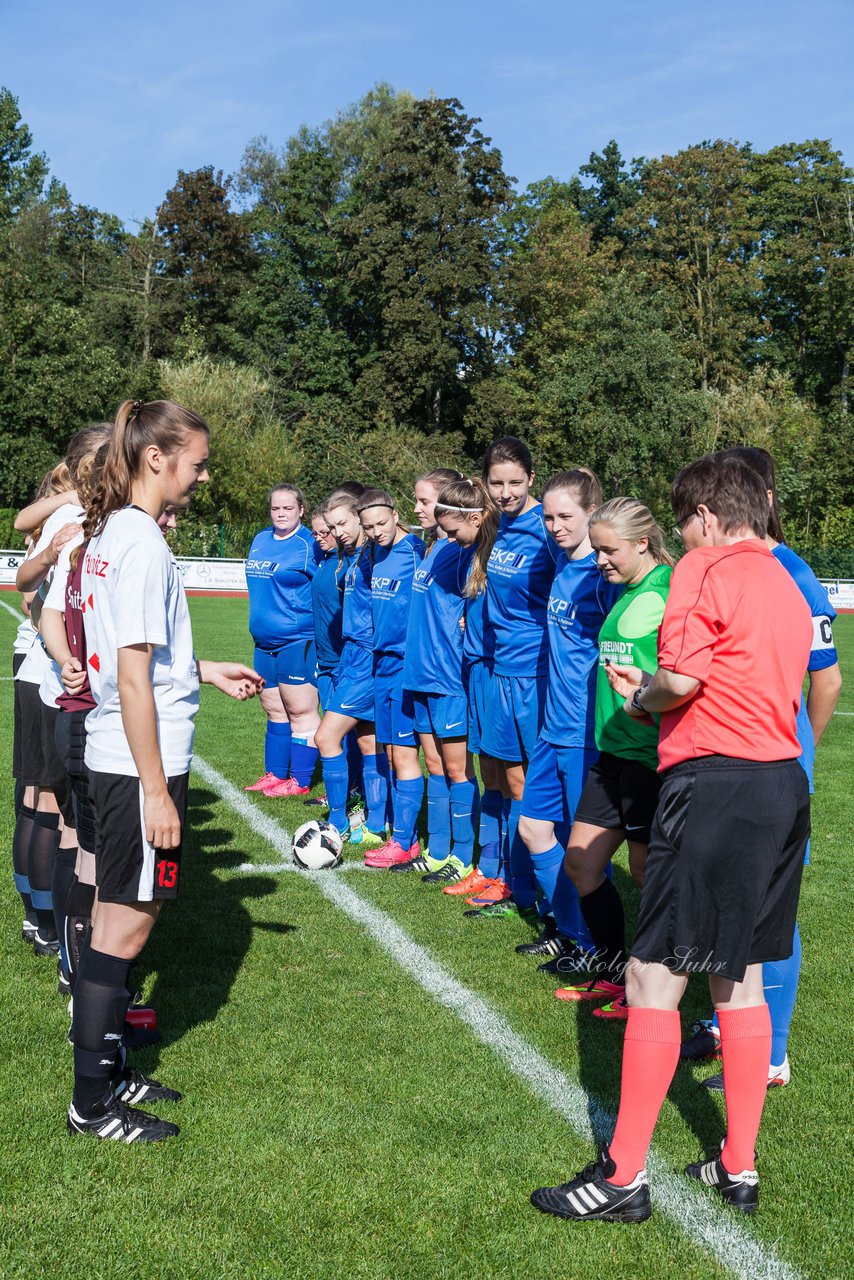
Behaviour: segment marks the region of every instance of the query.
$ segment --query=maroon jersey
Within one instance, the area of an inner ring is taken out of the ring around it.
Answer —
[[[64,615],[66,634],[72,656],[78,659],[84,672],[87,672],[86,651],[86,644],[83,619],[86,603],[81,596],[81,580],[85,546],[78,549],[77,563],[69,572],[66,588],[65,611]],[[85,683],[74,696],[64,692],[57,700],[58,706],[65,711],[90,711],[96,706],[87,675]]]

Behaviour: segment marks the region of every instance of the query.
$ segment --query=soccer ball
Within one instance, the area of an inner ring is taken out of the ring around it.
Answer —
[[[341,864],[343,853],[343,840],[336,827],[327,822],[313,819],[299,827],[293,837],[292,855],[295,862],[302,869],[317,870],[334,868]]]

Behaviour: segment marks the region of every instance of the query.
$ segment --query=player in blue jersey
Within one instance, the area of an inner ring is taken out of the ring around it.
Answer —
[[[260,699],[267,716],[264,775],[246,789],[274,797],[308,794],[318,753],[314,737],[319,718],[311,586],[318,563],[312,534],[300,523],[306,506],[301,491],[290,483],[276,485],[269,494],[271,524],[255,536],[245,565],[249,600],[249,628],[255,643],[254,664],[266,683]]]
[[[373,550],[371,591],[373,624],[373,670],[376,744],[384,744],[390,783],[392,830],[388,843],[366,854],[365,865],[384,870],[419,856],[417,826],[424,790],[411,700],[404,697],[403,671],[413,579],[425,555],[424,542],[407,531],[401,523],[392,497],[384,489],[367,489],[358,501],[360,521]]]
[[[548,604],[549,671],[544,723],[526,774],[518,834],[529,851],[542,896],[540,912],[545,918],[540,938],[516,947],[517,953],[558,958],[571,956],[577,948],[592,949],[592,942],[581,915],[577,893],[562,865],[578,801],[589,769],[598,757],[594,732],[594,715],[599,629],[623,589],[606,581],[599,571],[588,533],[590,517],[604,499],[598,477],[584,467],[554,475],[543,490],[542,503],[545,524],[561,552]]]
[[[487,568],[486,606],[494,641],[494,667],[489,691],[482,750],[497,761],[499,787],[502,794],[502,853],[505,877],[512,896],[470,913],[477,918],[500,918],[517,910],[532,919],[538,888],[529,853],[517,833],[527,765],[535,749],[543,722],[548,668],[547,614],[550,592],[560,551],[546,530],[541,504],[530,494],[535,474],[528,446],[513,436],[492,443],[483,460],[483,478],[502,517]]]
[[[800,762],[808,777],[810,793],[814,792],[814,770],[815,750],[836,708],[841,690],[842,680],[831,628],[836,615],[824,588],[808,565],[785,542],[777,500],[774,460],[764,449],[753,447],[735,447],[714,456],[739,460],[758,473],[766,487],[770,510],[768,533],[765,540],[775,557],[793,578],[810,607],[813,616],[814,636],[808,667],[808,693],[798,712],[797,731],[802,750]],[[768,1088],[788,1085],[791,1076],[787,1050],[789,1033],[796,1000],[802,959],[801,938],[796,924],[792,954],[787,960],[764,963],[763,968],[763,985],[772,1025],[771,1064],[769,1068]],[[682,1057],[693,1059],[720,1056],[720,1038],[716,1018],[695,1023],[692,1035],[682,1044]],[[704,1079],[703,1085],[714,1090],[723,1090],[723,1074]]]
[[[415,722],[425,754],[437,754],[442,762],[443,788],[436,781],[437,802],[449,795],[449,829],[435,819],[445,808],[438,802],[427,808],[430,831],[430,858],[416,868],[426,870],[425,881],[442,885],[449,892],[471,893],[485,882],[472,867],[480,799],[468,739],[468,704],[463,672],[464,616],[473,564],[477,561],[483,570],[496,533],[498,514],[481,480],[460,479],[443,487],[434,511],[446,537],[438,542],[415,576],[403,679],[414,706]]]
[[[465,479],[463,473],[451,468],[439,467],[418,476],[415,482],[413,500],[415,516],[424,531],[425,546],[428,554],[433,550],[437,543],[443,541],[446,535],[437,518],[435,510],[439,495],[444,486]]]
[[[321,756],[324,782],[330,810],[329,821],[352,841],[365,849],[377,847],[385,842],[386,811],[389,791],[384,753],[378,758],[374,731],[372,577],[372,553],[358,514],[358,499],[348,492],[338,490],[325,503],[325,518],[339,545],[344,577],[342,632],[344,642],[338,672],[315,739]],[[367,819],[351,827],[347,819],[349,768],[343,745],[350,730],[355,730],[362,761]]]

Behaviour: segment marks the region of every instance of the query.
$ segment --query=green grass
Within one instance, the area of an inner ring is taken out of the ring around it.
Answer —
[[[275,861],[270,848],[208,788],[195,779],[181,898],[165,911],[135,974],[157,1006],[163,1042],[135,1056],[143,1069],[186,1091],[178,1108],[158,1108],[182,1124],[181,1137],[154,1149],[69,1139],[63,1126],[72,1073],[65,1004],[56,994],[54,969],[19,943],[20,909],[9,873],[0,885],[2,1200],[0,1211],[0,1276],[7,1277],[177,1278],[486,1277],[607,1276],[619,1280],[714,1277],[727,1274],[711,1255],[662,1213],[641,1228],[567,1226],[533,1213],[526,1201],[532,1187],[567,1177],[590,1158],[589,1148],[450,1013],[432,999],[305,876],[228,873],[237,863]],[[791,1046],[793,1084],[769,1097],[760,1138],[762,1210],[747,1230],[807,1277],[842,1277],[854,1270],[850,1232],[839,1225],[850,1163],[849,902],[854,891],[850,763],[854,718],[835,717],[820,750],[811,867],[805,877],[801,913],[805,963]],[[527,931],[519,921],[480,927],[462,919],[462,906],[411,876],[350,875],[348,887],[386,912],[460,980],[490,1001],[529,1042],[611,1108],[617,1103],[622,1029],[552,1000],[553,983],[512,952]],[[240,787],[260,773],[263,717],[258,704],[237,705],[205,688],[198,724],[197,752]],[[711,1067],[680,1068],[654,1138],[657,1153],[675,1171],[721,1133],[722,1103],[695,1084]],[[191,602],[199,655],[249,657],[245,602],[201,599]],[[253,801],[290,831],[307,816],[299,800]],[[844,670],[854,670],[854,617],[836,624]],[[708,1005],[703,982],[693,978],[682,1014],[685,1026]],[[0,830],[8,850],[13,820],[7,748]],[[12,683],[1,684],[4,741],[11,743]],[[0,609],[0,634],[11,640],[14,620]],[[854,711],[850,685],[839,710]],[[616,873],[631,896],[624,861]]]

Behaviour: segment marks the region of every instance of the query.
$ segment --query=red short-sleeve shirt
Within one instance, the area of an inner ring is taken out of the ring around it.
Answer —
[[[770,761],[797,758],[802,753],[796,734],[796,718],[811,646],[812,626],[809,607],[790,575],[777,562],[763,541],[753,538],[725,546],[696,548],[684,556],[674,571],[659,638],[659,666],[700,681],[701,688],[690,701],[660,717],[659,768],[663,770],[685,760],[714,754],[756,761]]]

